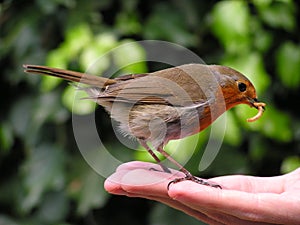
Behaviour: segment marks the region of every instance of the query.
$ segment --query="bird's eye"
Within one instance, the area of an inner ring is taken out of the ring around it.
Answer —
[[[241,92],[242,92],[246,91],[247,87],[246,84],[241,82],[242,83],[238,83],[238,87]]]

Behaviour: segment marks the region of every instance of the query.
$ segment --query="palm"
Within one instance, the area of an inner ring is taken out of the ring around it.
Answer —
[[[166,173],[150,170],[150,168],[156,168],[157,165],[148,163],[138,162],[130,162],[120,166],[114,174],[106,180],[105,187],[107,191],[114,194],[125,195],[132,197],[141,197],[159,201],[172,207],[180,210],[192,216],[209,224],[300,224],[300,168],[289,174],[275,177],[255,177],[238,175],[218,177],[209,180],[221,185],[223,189],[212,188],[194,183],[189,181],[185,181],[171,185],[169,190],[166,188],[169,182],[176,177],[184,176],[178,172],[172,170],[173,175]]]

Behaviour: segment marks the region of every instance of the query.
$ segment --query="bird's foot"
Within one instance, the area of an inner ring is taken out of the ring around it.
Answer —
[[[172,173],[170,169],[164,165],[160,163],[159,164],[162,169],[163,170],[160,170],[156,168],[150,167],[152,168],[148,169],[152,171],[163,172],[171,174]]]
[[[186,174],[186,176],[181,178],[177,178],[173,180],[168,183],[167,188],[169,190],[170,185],[173,184],[183,181],[187,180],[192,181],[199,184],[212,187],[221,189],[223,188],[219,185],[208,181],[204,179],[199,178],[190,174]]]

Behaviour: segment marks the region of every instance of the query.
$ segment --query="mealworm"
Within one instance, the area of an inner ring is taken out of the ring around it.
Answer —
[[[264,111],[264,106],[267,104],[263,103],[259,102],[260,103],[254,103],[254,106],[256,106],[258,110],[258,113],[254,116],[250,118],[247,119],[247,122],[253,122],[257,120],[262,116]]]

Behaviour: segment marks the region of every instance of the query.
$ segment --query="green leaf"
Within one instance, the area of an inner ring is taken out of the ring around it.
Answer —
[[[147,150],[141,146],[140,146],[136,149],[135,150],[134,155],[134,159],[139,161],[143,161],[156,163],[156,162],[153,157],[149,154]],[[158,158],[161,160],[165,159],[164,158],[161,154],[157,154]]]
[[[14,139],[13,134],[12,127],[10,123],[4,122],[1,124],[0,125],[0,148],[1,146],[0,154],[7,153],[8,153],[13,144]]]
[[[12,218],[11,218],[6,215],[0,214],[0,224],[3,225],[21,225],[21,223],[19,223]]]
[[[28,97],[20,98],[12,108],[9,119],[10,119],[12,128],[16,135],[20,137],[24,138],[25,143],[31,145],[35,144],[40,137],[41,132],[39,130],[43,124],[47,121],[51,120],[55,122],[64,122],[68,117],[67,111],[63,108],[61,106],[59,99],[59,93],[53,92],[49,92],[45,94],[39,95],[36,98],[32,97]]]
[[[23,212],[28,212],[34,207],[42,201],[42,195],[47,191],[51,189],[60,189],[63,185],[65,181],[64,172],[64,155],[63,150],[54,146],[45,144],[34,149],[33,151],[26,160],[23,165],[22,170],[24,186],[26,193],[27,193],[20,207]]]
[[[205,225],[205,223],[195,219],[195,218],[177,210],[162,204],[157,204],[152,211],[150,217],[151,224],[162,224],[167,225],[180,224],[199,225]]]
[[[34,108],[32,99],[30,97],[26,96],[27,97],[20,97],[20,99],[16,102],[12,108],[10,115],[10,119],[12,126],[13,129],[16,134],[22,137],[26,135],[29,129],[28,130],[30,123],[30,116],[32,113]]]
[[[47,56],[46,63],[47,66],[52,67],[63,69],[67,69],[68,62],[69,58],[64,48],[60,47],[60,48],[55,49],[49,52]]]
[[[261,25],[261,21],[256,18],[252,18],[251,23],[251,34],[253,34],[253,41],[254,49],[256,49],[260,52],[267,52],[270,48],[272,45],[273,40],[274,38],[272,34],[268,30],[264,29],[262,23]]]
[[[78,25],[70,28],[66,31],[66,38],[64,42],[56,49],[53,50],[48,53],[47,62],[46,64],[51,67],[61,68],[62,69],[66,69],[69,62],[75,58],[82,49],[90,43],[91,43],[93,35],[88,25],[84,23],[82,23]]]
[[[276,54],[276,68],[277,74],[279,77],[282,83],[288,88],[295,89],[299,87],[300,85],[300,46],[291,42],[286,42],[280,46]]]
[[[250,28],[250,15],[248,7],[247,2],[243,1],[219,1],[214,7],[212,11],[212,30],[216,36],[221,42],[227,51],[231,53],[241,53],[250,48],[250,38],[249,34]]]
[[[285,174],[286,173],[292,172],[293,171],[298,168],[300,168],[300,157],[298,156],[290,156],[286,158],[285,158],[283,162],[282,163],[281,168],[281,172]]]
[[[77,213],[80,215],[85,215],[89,211],[94,208],[98,208],[103,206],[107,200],[108,194],[103,187],[104,178],[95,172],[92,167],[89,166],[86,161],[84,161],[82,157],[73,157],[73,159],[70,166],[71,166],[69,177],[71,177],[71,181],[68,190],[69,195],[77,202]],[[91,150],[94,155],[98,150]]]
[[[38,209],[35,214],[35,216],[38,220],[44,224],[57,224],[61,221],[64,221],[69,209],[69,204],[66,197],[63,192],[51,192],[46,194],[42,201],[41,205]]]
[[[254,122],[250,123],[246,121],[248,117],[249,118],[252,117],[257,113],[257,109],[249,107],[248,105],[239,105],[234,108],[234,109],[236,116],[236,117],[242,125],[251,130],[252,130],[256,131],[260,129],[262,125],[261,124],[263,120],[266,116],[264,111],[264,113],[262,117],[258,120]],[[267,110],[265,111],[269,111],[269,105],[267,105]]]
[[[207,174],[211,176],[211,174],[217,175],[232,174],[244,173],[242,174],[249,173],[249,171],[248,158],[246,157],[244,153],[237,148],[233,148],[232,146],[224,145],[222,145],[222,147],[218,153],[217,156],[211,164],[206,170],[202,171],[203,174]]]
[[[64,51],[63,50],[64,54],[69,56],[69,59],[72,59],[75,55],[79,53],[80,50],[86,46],[92,41],[93,37],[92,31],[87,23],[82,23],[80,24],[76,24],[76,26],[74,26],[68,29],[66,33],[66,39],[64,43],[61,47]]]
[[[291,118],[286,114],[280,111],[276,108],[270,103],[268,103],[265,111],[263,116],[257,121],[250,123],[246,122],[246,118],[252,117],[258,111],[255,109],[245,105],[236,107],[237,114],[242,118],[242,124],[246,127],[250,129],[255,131],[259,131],[264,134],[264,135],[280,142],[288,142],[292,140],[293,134],[291,128]]]
[[[48,76],[44,76],[43,75],[42,80],[40,87],[41,92],[48,92],[52,90],[60,84],[63,80],[64,79],[53,77]],[[58,67],[61,68],[63,67]]]
[[[255,135],[249,139],[250,145],[250,149],[249,154],[252,160],[255,161],[261,161],[268,153],[268,147],[264,139],[265,139],[262,135],[258,134],[259,135]]]
[[[253,84],[256,89],[259,98],[259,94],[264,92],[269,85],[270,83],[270,78],[265,69],[263,59],[261,55],[257,52],[251,52],[247,54],[239,55],[239,57],[234,56],[226,57],[221,63],[225,65],[233,68],[244,74]]]
[[[238,146],[241,143],[242,139],[241,131],[237,122],[234,117],[232,111],[231,113],[230,111],[226,113],[226,131],[224,137],[224,141],[229,144],[234,146]]]
[[[121,12],[117,15],[116,20],[116,27],[121,34],[126,35],[131,35],[140,33],[142,29],[142,26],[139,21],[137,15],[137,13],[133,12]]]
[[[201,149],[201,148],[207,141],[207,134],[209,134],[205,131],[200,132],[202,133],[198,133],[194,135],[183,138],[184,139],[174,140],[170,141],[164,148],[164,150],[168,152],[172,157],[183,165],[185,164],[192,159],[193,155],[197,154]],[[151,162],[157,163],[156,162],[150,154],[141,146],[139,146],[139,148],[134,152],[134,156],[135,160]],[[155,152],[155,153],[158,157],[160,160],[164,160],[166,158],[156,151]],[[194,164],[198,164],[197,165],[193,165],[197,170],[200,159],[201,158],[197,159],[196,159]],[[175,166],[172,164],[167,160],[163,163],[171,167]]]
[[[104,33],[95,37],[93,41],[88,44],[83,49],[79,59],[80,66],[87,69],[87,73],[98,75],[102,74],[105,70],[107,70],[110,65],[110,58],[109,53],[115,46],[116,48],[117,42],[115,36],[109,33]]]
[[[117,67],[121,69],[123,73],[144,73],[147,71],[146,62],[145,63],[146,58],[146,54],[144,49],[136,42],[134,42],[130,40],[125,40],[119,43],[121,44],[117,47],[118,48],[113,49],[113,58]]]
[[[96,46],[91,46],[93,45],[89,46],[88,46],[85,48],[80,56],[79,62],[82,68],[87,68],[87,73],[96,75],[97,74],[101,74],[108,68],[110,64],[110,60],[108,55]]]
[[[189,31],[187,28],[186,20],[181,13],[177,8],[165,3],[161,2],[155,6],[154,12],[150,15],[143,28],[145,39],[157,39],[169,41],[185,46],[192,46],[196,45],[197,41],[197,36]]]
[[[103,178],[101,177],[95,172],[90,168],[89,168],[84,175],[82,182],[83,182],[83,185],[79,195],[78,202],[78,206],[77,210],[80,215],[84,215],[91,209],[97,207],[97,208],[102,206],[105,202],[107,197],[108,197],[107,193],[104,191],[103,186]]]
[[[93,39],[93,35],[88,25],[84,23],[81,23],[68,29],[66,32],[65,37],[66,35],[65,41],[57,48],[53,50],[48,53],[47,62],[47,66],[65,69],[67,68],[68,63],[76,58],[80,51],[91,43]]]
[[[293,31],[296,25],[296,21],[295,18],[296,8],[293,2],[294,1],[266,1],[256,0],[254,1],[253,1],[256,7],[258,8],[259,14],[264,22],[273,27],[277,28],[283,28],[288,31]]]
[[[76,87],[69,85],[64,91],[62,97],[62,101],[65,106],[69,111],[79,115],[83,115],[88,114],[94,111],[95,109],[95,102],[89,99],[83,99],[88,97],[88,95],[82,90],[77,90]]]
[[[189,161],[194,154],[200,151],[200,146],[202,146],[206,140],[207,136],[203,133],[201,131],[201,135],[200,133],[190,136],[187,137],[183,139],[175,140],[170,141],[165,147],[164,149],[177,161],[184,165]],[[175,166],[172,164],[170,164],[170,166]],[[168,163],[170,162],[165,162]]]

